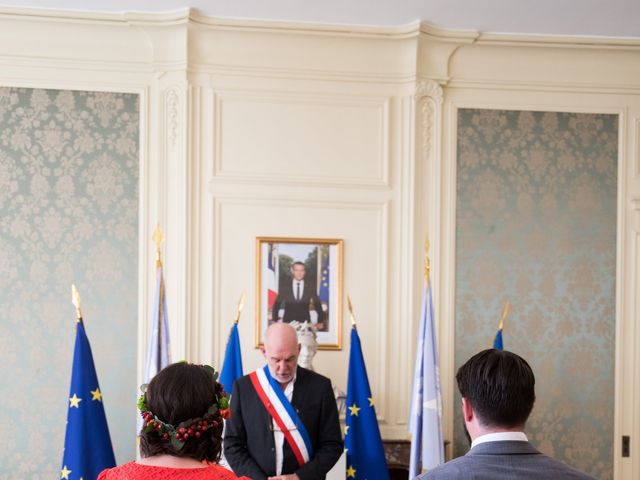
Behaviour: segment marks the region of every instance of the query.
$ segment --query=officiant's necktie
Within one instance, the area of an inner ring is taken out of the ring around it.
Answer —
[[[300,282],[297,282],[297,283],[296,300],[300,300]]]

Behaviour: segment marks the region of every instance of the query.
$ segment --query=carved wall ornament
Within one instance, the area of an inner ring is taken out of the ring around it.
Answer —
[[[166,108],[166,129],[169,145],[172,149],[175,148],[177,138],[178,124],[179,106],[180,104],[179,95],[174,87],[166,92],[165,100]]]
[[[438,83],[432,80],[418,80],[416,87],[415,99],[420,113],[418,126],[418,130],[420,137],[421,154],[425,160],[430,158],[432,146],[434,143],[434,127],[436,108],[441,108],[443,101],[443,89]]]

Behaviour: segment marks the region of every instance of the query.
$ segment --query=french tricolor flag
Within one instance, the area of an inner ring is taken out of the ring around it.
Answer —
[[[268,252],[267,267],[268,271],[267,280],[267,299],[268,311],[271,311],[278,294],[279,263],[278,257],[277,244],[269,243],[268,246]]]

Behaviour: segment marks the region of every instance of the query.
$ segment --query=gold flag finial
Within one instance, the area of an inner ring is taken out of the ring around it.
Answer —
[[[349,295],[347,295],[348,306],[350,315],[350,317],[353,328],[356,328],[357,325],[356,324],[355,316],[354,316],[352,303]]]
[[[161,247],[165,240],[165,236],[160,227],[158,223],[153,235],[152,238],[156,245],[156,264],[158,268],[162,265],[161,258]]]
[[[236,324],[238,324],[240,317],[240,315],[244,305],[245,295],[244,291],[239,300],[237,308],[236,316],[234,322]]]
[[[77,289],[73,283],[71,287],[72,289],[72,302],[76,309],[77,321],[80,322],[82,321],[82,316],[81,307],[80,296]]]
[[[428,237],[425,240],[425,249],[424,270],[424,277],[426,282],[428,282],[430,278],[430,262],[429,253],[430,245]]]
[[[504,325],[504,322],[508,314],[509,310],[509,307],[510,305],[508,300],[505,304],[502,314],[498,329],[498,330],[502,330]]]

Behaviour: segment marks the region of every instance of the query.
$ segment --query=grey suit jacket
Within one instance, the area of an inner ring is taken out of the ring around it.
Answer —
[[[522,480],[545,480],[549,479],[560,480],[566,479],[589,480],[594,480],[592,477],[548,456],[544,455],[533,447],[529,442],[519,441],[497,441],[482,443],[471,449],[466,455],[452,460],[416,478],[427,480],[447,480],[451,479],[476,480],[501,480],[505,479]]]

